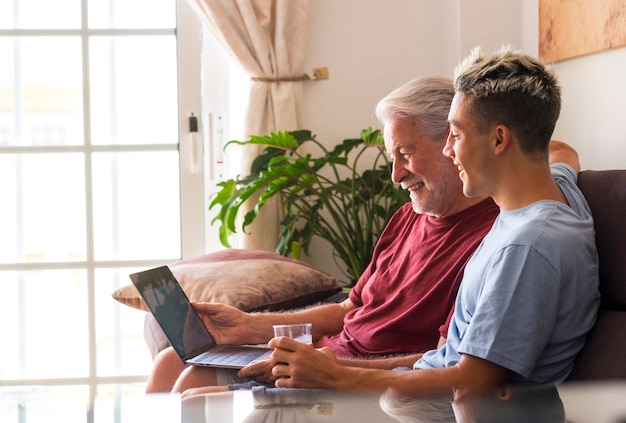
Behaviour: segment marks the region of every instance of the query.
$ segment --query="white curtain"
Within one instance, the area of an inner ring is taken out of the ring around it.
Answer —
[[[303,67],[304,47],[308,26],[309,0],[189,0],[199,15],[222,43],[240,63],[245,71],[253,77],[245,123],[244,135],[265,135],[271,132],[300,129],[300,122],[303,104],[303,82],[290,80],[305,74]],[[240,248],[253,248],[273,251],[278,242],[279,224],[281,215],[278,201],[264,206],[262,214],[248,230],[251,236],[239,236],[234,245]],[[249,173],[250,165],[261,149],[257,147],[245,149],[240,173]]]

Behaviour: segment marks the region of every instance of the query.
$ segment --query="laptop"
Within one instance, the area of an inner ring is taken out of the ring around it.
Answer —
[[[248,346],[234,346],[218,345],[208,331],[175,277],[167,266],[163,266],[129,275],[132,282],[137,289],[182,361],[189,364],[199,366],[240,369],[254,362],[268,358],[272,350],[266,347]]]

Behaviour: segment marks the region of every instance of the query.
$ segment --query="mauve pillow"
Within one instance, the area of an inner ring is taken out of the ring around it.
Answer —
[[[228,304],[245,311],[271,311],[302,307],[321,301],[340,291],[341,287],[335,278],[303,262],[291,259],[272,252],[257,250],[229,249],[189,259],[178,261],[168,265],[190,300],[198,302],[214,302]],[[114,299],[125,305],[145,311],[149,311],[133,284],[128,284],[115,291],[112,295]]]

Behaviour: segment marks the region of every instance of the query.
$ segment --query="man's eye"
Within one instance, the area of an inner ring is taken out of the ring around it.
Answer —
[[[399,152],[399,154],[403,161],[407,161],[411,158],[414,153],[415,152]]]
[[[393,161],[397,160],[404,161],[408,161],[415,152],[409,152],[397,151],[393,154],[389,154],[390,159]]]

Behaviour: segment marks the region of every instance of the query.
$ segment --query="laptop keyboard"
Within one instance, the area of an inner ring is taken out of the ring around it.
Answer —
[[[197,356],[194,361],[216,363],[214,364],[235,365],[239,365],[244,366],[266,354],[269,355],[270,351],[262,349],[257,350],[250,348],[227,347],[229,348],[214,352],[206,352]]]

